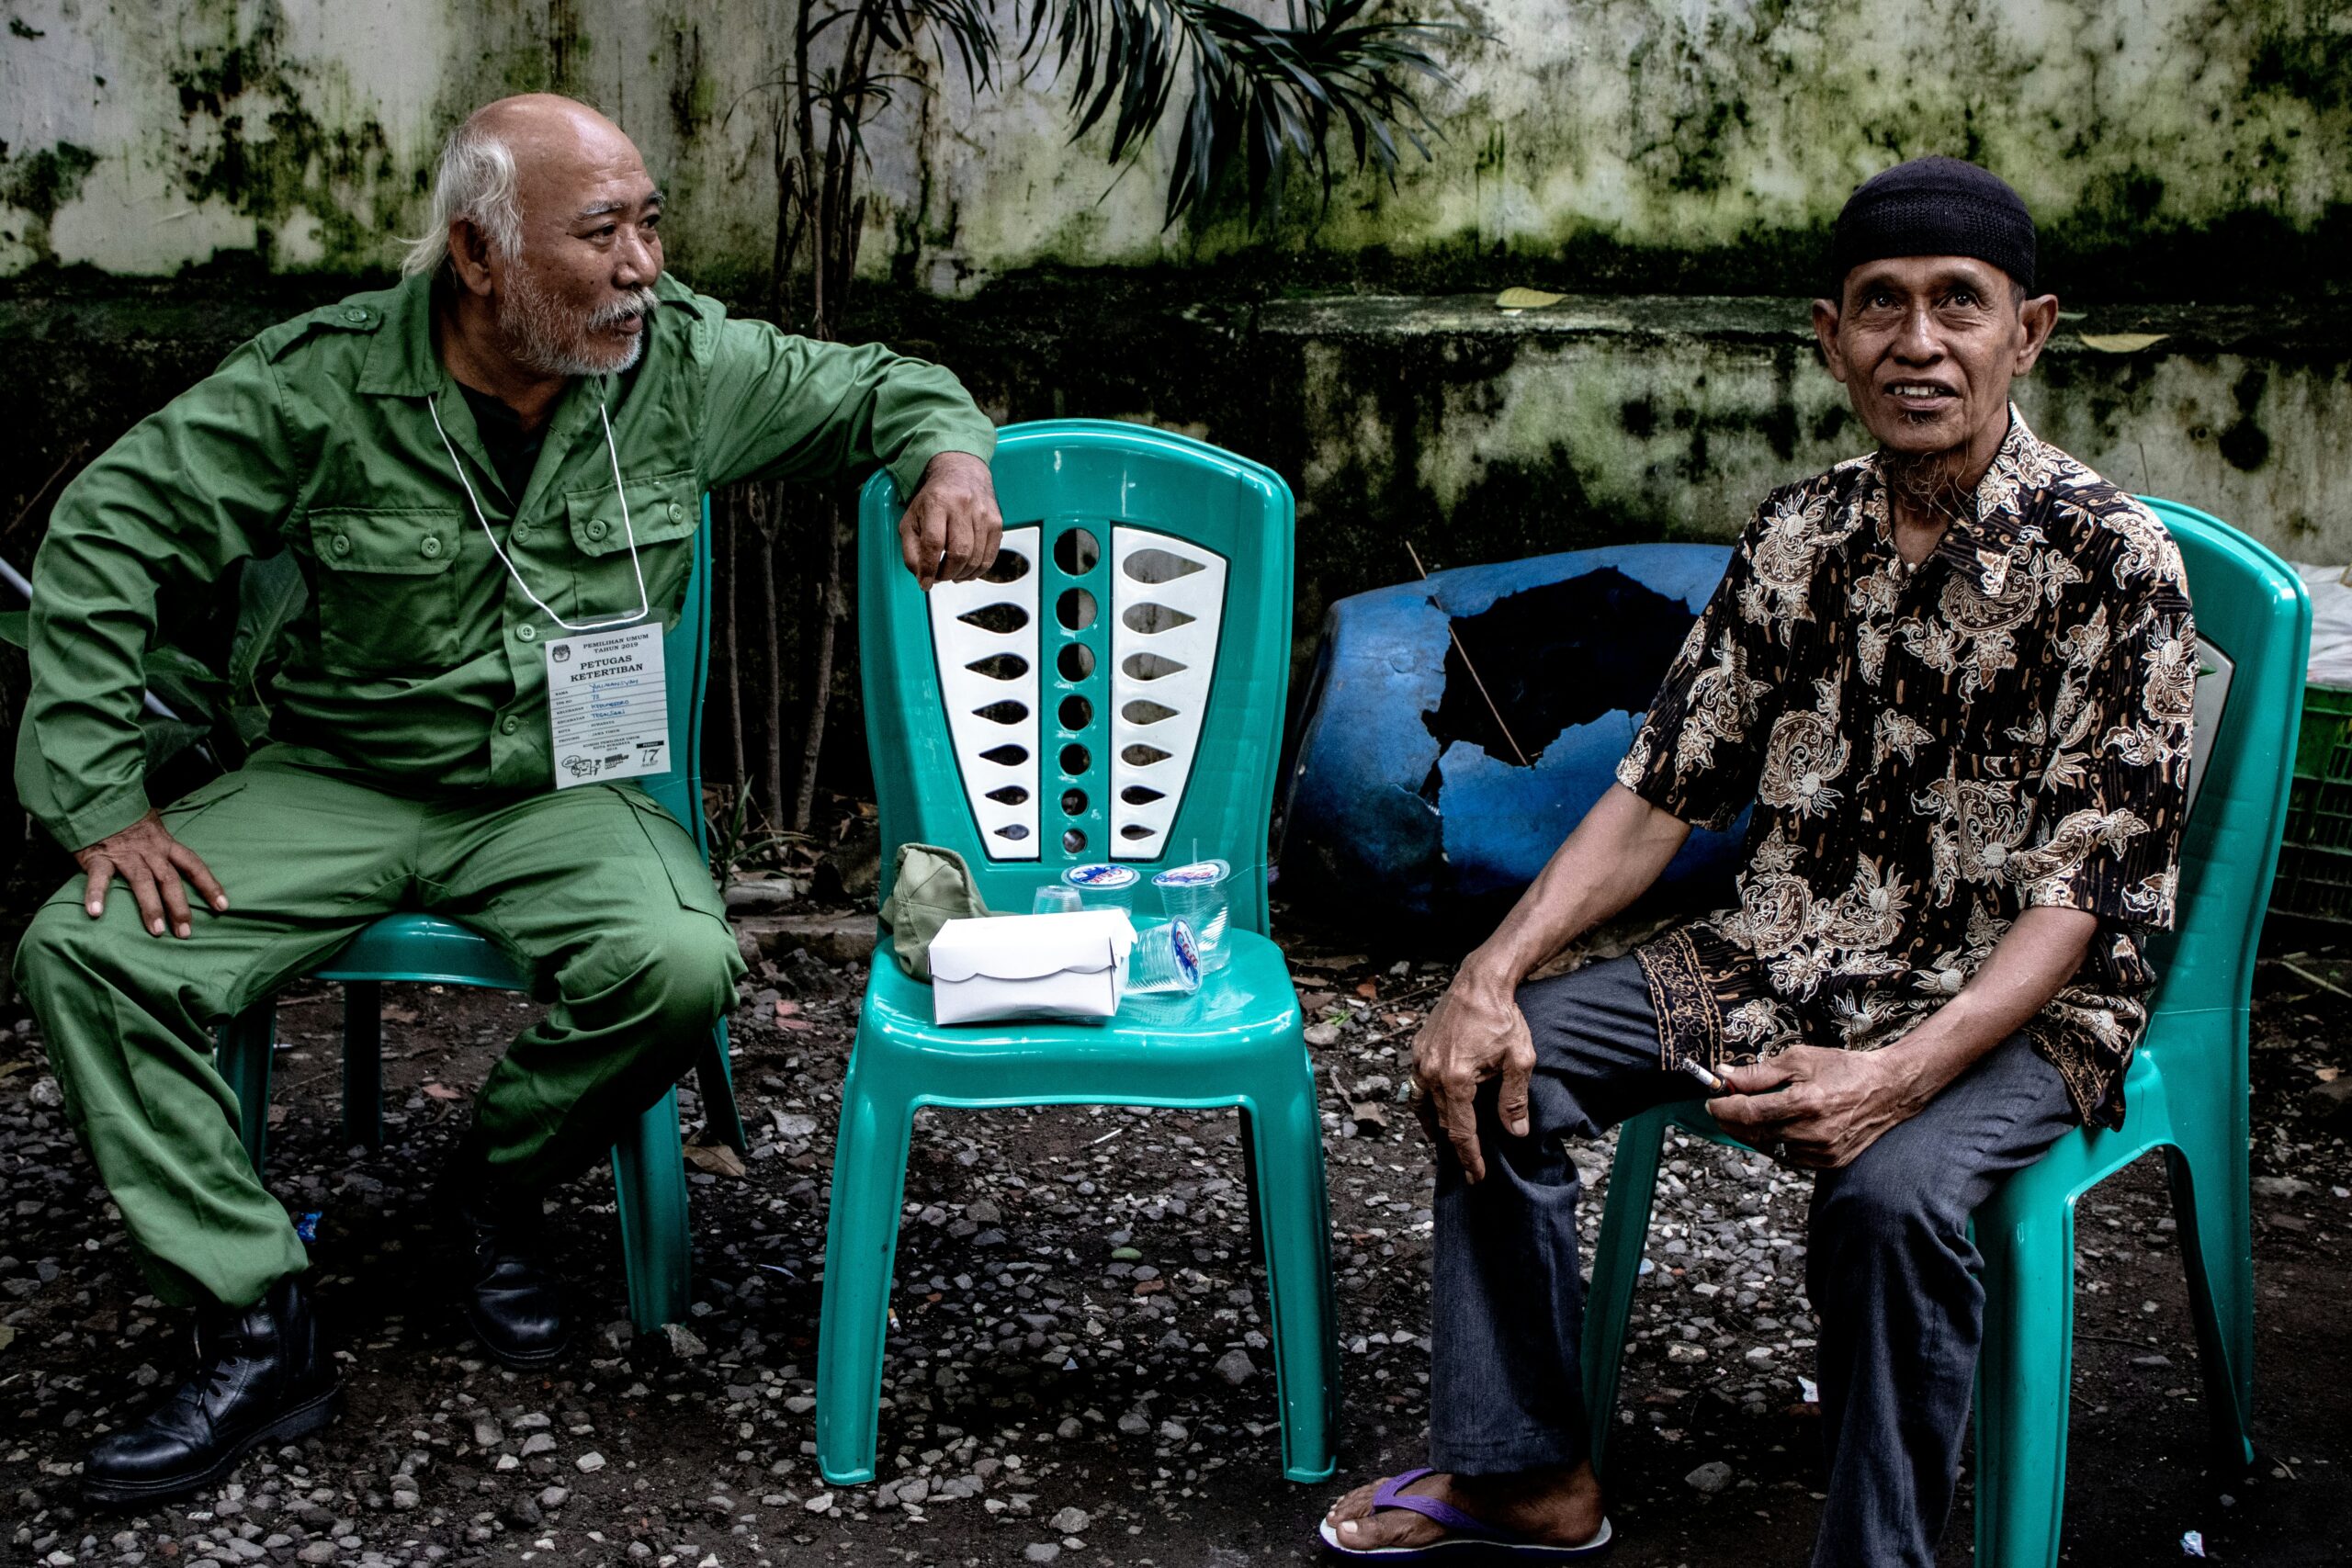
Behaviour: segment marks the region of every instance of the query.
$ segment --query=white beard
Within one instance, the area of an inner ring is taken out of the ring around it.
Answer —
[[[595,348],[592,333],[631,317],[650,317],[657,299],[650,288],[638,289],[628,300],[600,310],[583,318],[570,315],[537,286],[526,267],[516,266],[509,269],[505,286],[497,301],[497,323],[513,358],[540,374],[571,378],[620,373],[634,366],[642,353],[645,334],[641,330],[616,351]]]

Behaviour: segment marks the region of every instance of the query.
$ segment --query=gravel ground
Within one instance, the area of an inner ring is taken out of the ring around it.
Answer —
[[[863,976],[797,952],[749,982],[736,1023],[742,1109],[756,1145],[743,1172],[695,1171],[695,1302],[684,1331],[640,1341],[626,1326],[609,1178],[599,1172],[567,1193],[554,1233],[593,1326],[566,1367],[519,1376],[475,1355],[451,1306],[425,1198],[482,1071],[530,1010],[508,996],[387,987],[387,1139],[376,1152],[339,1147],[335,1099],[339,994],[322,986],[284,1002],[270,1178],[290,1210],[320,1213],[313,1278],[348,1380],[345,1417],[317,1438],[251,1458],[213,1496],[141,1515],[85,1515],[74,1498],[79,1451],[180,1376],[187,1351],[183,1320],[142,1292],[114,1213],[67,1130],[28,1021],[0,1038],[0,1562],[638,1562],[700,1568],[763,1562],[1238,1564],[1306,1557],[1313,1520],[1339,1489],[1283,1483],[1233,1116],[1120,1109],[925,1114],[915,1135],[884,1394],[880,1485],[828,1488],[813,1468],[813,1348],[835,1098]],[[2201,1476],[2193,1349],[2159,1170],[2140,1167],[2083,1203],[2068,1527],[2070,1562],[2177,1562],[2183,1531],[2198,1530],[2215,1561],[2336,1563],[2351,1533],[2352,1371],[2340,1306],[2352,1284],[2352,1043],[2345,1025],[2352,958],[2323,950],[2277,956],[2258,994],[2255,1112],[2263,1463],[2225,1495]],[[1670,1148],[1629,1354],[1614,1514],[1624,1563],[1802,1562],[1820,1485],[1802,1262],[1805,1179],[1710,1145]],[[1428,1159],[1400,1094],[1413,1027],[1447,976],[1442,964],[1292,945],[1325,1099],[1345,1380],[1342,1480],[1417,1461],[1427,1410]],[[1944,1561],[1968,1562],[1965,1495]],[[1606,1145],[1578,1159],[1605,1184]]]

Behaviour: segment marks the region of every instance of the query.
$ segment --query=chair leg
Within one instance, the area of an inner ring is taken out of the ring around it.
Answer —
[[[613,1161],[631,1320],[638,1332],[650,1333],[685,1316],[691,1292],[691,1235],[675,1090],[631,1122],[613,1149]]]
[[[380,983],[373,981],[345,982],[342,1087],[342,1122],[345,1145],[376,1148],[381,1145],[381,1049],[382,1042]]]
[[[732,1092],[729,1055],[729,1038],[727,1021],[722,1018],[712,1027],[710,1039],[695,1066],[707,1128],[739,1153],[749,1153],[749,1143]]]
[[[1284,1475],[1293,1482],[1312,1483],[1328,1479],[1334,1472],[1336,1330],[1329,1262],[1329,1231],[1321,1132],[1312,1080],[1303,1064],[1292,1080],[1259,1099],[1249,1120],[1253,1145],[1254,1186],[1268,1271],[1268,1293],[1283,1440]]]
[[[816,1427],[819,1466],[826,1480],[837,1484],[857,1484],[874,1479],[879,1397],[895,1251],[913,1108],[901,1095],[868,1087],[854,1060],[843,1091],[831,1186],[818,1351]]]
[[[1589,1459],[1596,1471],[1605,1475],[1606,1448],[1613,1428],[1624,1338],[1645,1244],[1667,1120],[1662,1108],[1629,1119],[1621,1127],[1585,1306],[1581,1356],[1589,1433]]]
[[[220,1025],[216,1032],[216,1066],[238,1100],[239,1137],[258,1177],[265,1170],[270,1080],[275,1041],[275,998],[264,998]]]
[[[2217,1153],[2209,1161],[2197,1161],[2180,1148],[2165,1149],[2180,1247],[2198,1338],[2215,1466],[2223,1476],[2244,1471],[2254,1460],[2250,1433],[2254,1295],[2245,1159]]]
[[[2073,1206],[2059,1201],[2008,1225],[2003,1235],[1981,1213],[1976,1235],[1984,1263],[1985,1324],[1977,1380],[1975,1562],[1979,1568],[2049,1568],[2057,1562],[2062,1526],[2074,1317]]]

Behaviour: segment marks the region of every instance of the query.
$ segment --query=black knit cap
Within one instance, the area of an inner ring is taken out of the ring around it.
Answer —
[[[1880,259],[1925,255],[1961,255],[1981,260],[2004,270],[2030,293],[2033,289],[2036,255],[2036,232],[2030,214],[2015,190],[1998,176],[1967,161],[1946,157],[1925,157],[1899,164],[1871,178],[1856,189],[1838,217],[1833,242],[1833,294],[1840,293],[1853,267]]]

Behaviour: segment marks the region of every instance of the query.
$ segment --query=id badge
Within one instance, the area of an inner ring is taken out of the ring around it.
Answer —
[[[633,627],[551,638],[544,642],[556,787],[616,781],[667,773],[671,765],[662,635],[659,621]]]

